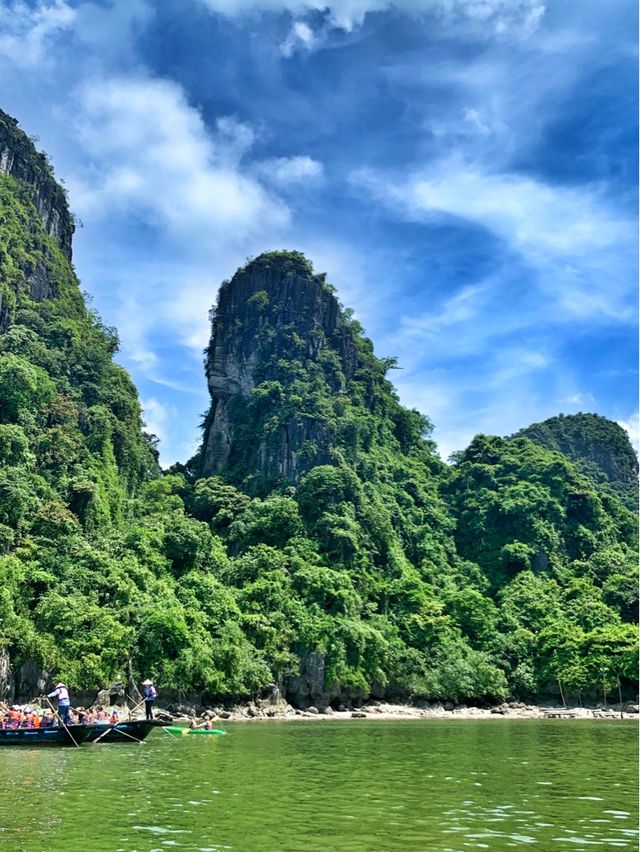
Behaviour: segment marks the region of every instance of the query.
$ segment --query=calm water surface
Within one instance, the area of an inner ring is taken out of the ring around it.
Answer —
[[[0,749],[0,846],[7,849],[52,852],[182,850],[259,850],[281,852],[320,850],[371,852],[378,850],[501,850],[529,847],[546,850],[638,849],[637,766],[637,726],[632,722],[463,720],[229,724],[229,737],[172,737],[156,730],[144,745],[102,745],[60,750]]]

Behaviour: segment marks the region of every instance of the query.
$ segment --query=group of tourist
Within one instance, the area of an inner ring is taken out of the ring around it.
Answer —
[[[58,682],[52,692],[41,698],[49,704],[51,708],[43,708],[27,704],[21,705],[15,704],[10,707],[0,701],[0,729],[42,728],[60,725],[66,726],[78,724],[85,725],[116,724],[120,721],[118,712],[113,710],[109,713],[99,706],[90,708],[72,708],[67,687],[63,682]],[[153,705],[158,693],[151,680],[145,680],[143,684],[144,692],[145,714],[147,719],[153,719]],[[54,710],[49,699],[57,699],[57,711]]]
[[[35,729],[51,727],[61,724],[70,725],[117,724],[119,720],[118,711],[113,711],[109,714],[101,707],[87,709],[79,707],[73,712],[70,708],[64,716],[64,723],[61,722],[62,716],[50,709],[27,705],[13,705],[9,707],[3,704],[0,708],[0,729],[17,729],[24,728]]]

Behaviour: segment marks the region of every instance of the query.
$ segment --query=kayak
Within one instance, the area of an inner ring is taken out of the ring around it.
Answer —
[[[166,726],[165,729],[170,733],[184,735],[226,735],[226,731],[218,729],[213,729],[209,730],[203,729],[192,729],[176,726]]]

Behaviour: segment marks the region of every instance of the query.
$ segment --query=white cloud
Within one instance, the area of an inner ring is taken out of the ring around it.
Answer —
[[[170,236],[193,239],[205,235],[212,241],[237,240],[264,229],[265,221],[273,231],[288,224],[289,214],[286,206],[238,168],[238,161],[252,143],[251,129],[232,118],[219,119],[213,138],[208,132],[198,111],[189,105],[182,89],[173,82],[142,76],[94,80],[81,86],[78,99],[79,109],[75,121],[80,141],[91,165],[69,180],[74,204],[81,217],[110,214],[135,215]]]
[[[154,398],[149,398],[140,401],[143,413],[143,419],[146,425],[146,431],[157,436],[161,440],[166,439],[165,429],[171,413],[167,407]]]
[[[286,57],[290,57],[297,49],[312,49],[317,40],[317,36],[309,25],[302,21],[295,21],[285,41],[280,46],[281,53]]]
[[[51,3],[41,2],[32,5],[25,2],[8,0],[3,6],[0,16],[0,56],[5,56],[18,67],[32,67],[41,66],[55,58],[46,48],[48,43],[57,35],[73,26],[77,12],[63,0],[55,0]]]
[[[563,400],[569,405],[575,408],[579,408],[583,410],[596,406],[596,400],[592,393],[588,392],[579,392],[581,391],[570,394]]]
[[[184,461],[192,457],[197,449],[199,440],[192,437],[186,437],[184,428],[180,429],[180,413],[174,405],[163,403],[154,397],[140,400],[147,432],[155,435],[159,440],[158,448],[160,457],[160,464],[165,468],[178,461]]]
[[[239,121],[233,116],[224,116],[216,119],[216,131],[213,135],[213,155],[216,162],[237,165],[254,144],[255,138],[254,130],[249,124]]]
[[[636,410],[625,419],[617,421],[620,426],[627,431],[632,445],[637,452],[640,448],[640,414],[638,410]]]
[[[413,15],[434,15],[447,21],[465,19],[489,28],[490,32],[501,35],[514,30],[524,36],[535,30],[545,11],[545,5],[537,0],[202,0],[212,11],[228,16],[235,16],[271,12],[288,12],[295,16],[304,16],[314,12],[327,14],[331,26],[349,31],[362,24],[367,14],[395,9]]]
[[[267,159],[258,164],[255,170],[257,174],[265,180],[279,187],[285,188],[292,185],[311,182],[315,184],[324,177],[324,171],[322,163],[307,156],[293,156]]]

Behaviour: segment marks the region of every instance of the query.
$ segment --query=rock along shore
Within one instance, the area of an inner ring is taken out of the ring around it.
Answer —
[[[294,708],[277,694],[277,698],[260,699],[228,708],[190,703],[158,702],[154,711],[155,716],[165,721],[186,722],[207,719],[220,722],[297,721],[333,721],[358,719],[387,720],[451,719],[467,720],[484,719],[639,719],[640,705],[628,702],[607,705],[593,704],[586,706],[537,705],[520,702],[507,702],[491,707],[456,705],[452,702],[421,702],[414,705],[372,701],[357,707],[321,708],[310,706],[305,709]],[[124,720],[131,716],[122,696],[115,702],[107,700],[110,693],[106,690],[98,695],[92,706],[100,706],[110,715],[113,710]],[[142,708],[137,708],[130,718],[141,719],[145,716]],[[29,705],[36,708],[39,703],[35,698]]]
[[[236,706],[227,710],[215,707],[207,708],[182,706],[178,707],[158,708],[158,714],[165,713],[177,721],[189,721],[192,717],[236,722],[277,721],[333,721],[358,719],[393,720],[442,719],[532,719],[555,718],[598,719],[638,719],[638,705],[626,703],[622,705],[579,707],[545,706],[525,704],[520,702],[506,703],[492,707],[455,706],[450,703],[436,703],[425,706],[417,706],[376,702],[369,703],[355,709],[335,709],[328,707],[321,711],[314,706],[304,710],[295,708],[283,702],[277,705],[259,706],[262,702]]]

